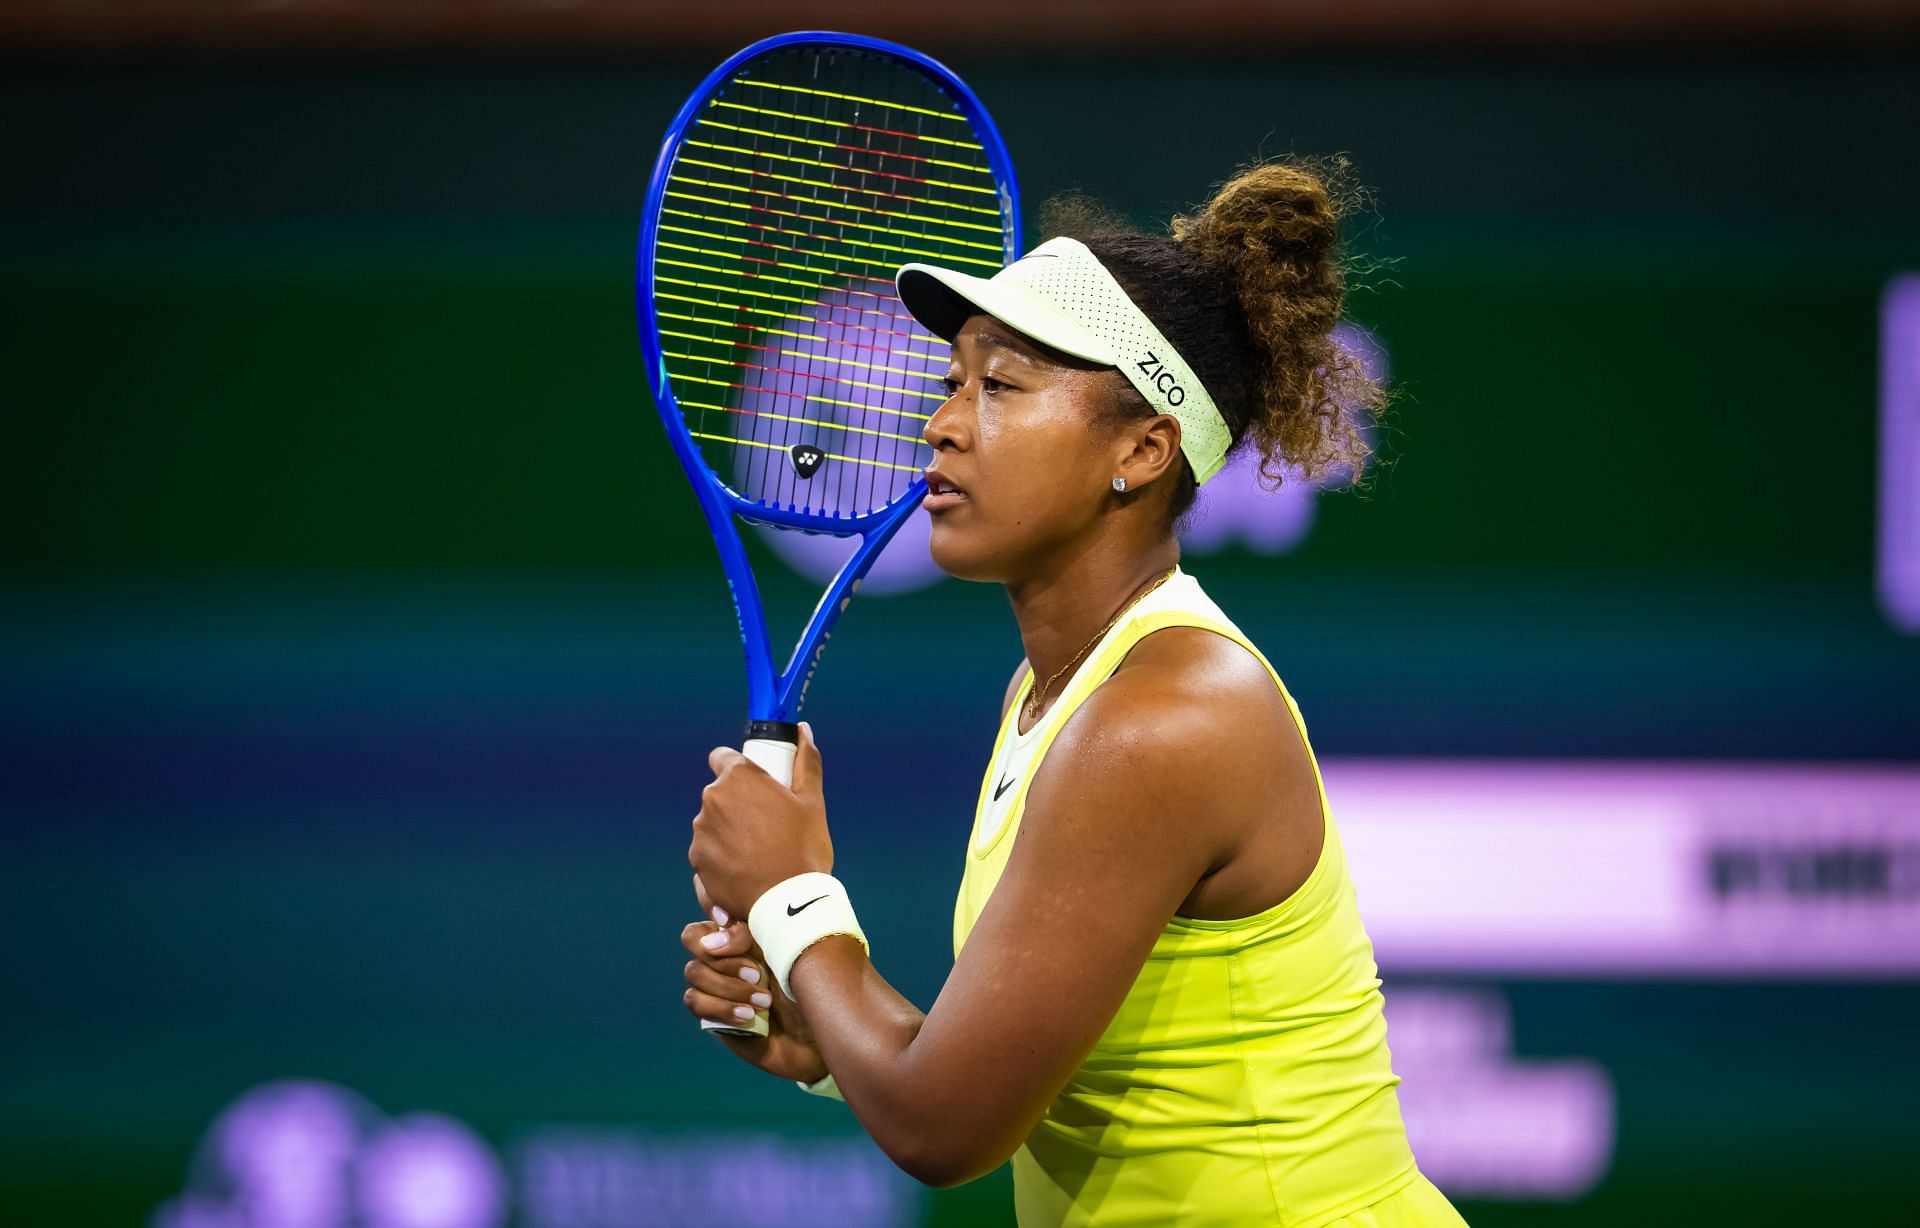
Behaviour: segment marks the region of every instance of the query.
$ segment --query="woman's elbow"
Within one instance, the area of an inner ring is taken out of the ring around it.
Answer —
[[[1015,1149],[983,1145],[979,1138],[957,1137],[924,1137],[891,1142],[879,1138],[875,1140],[893,1163],[909,1176],[928,1187],[944,1189],[961,1185],[991,1173],[1009,1159]]]
[[[853,1098],[849,1101],[871,1137],[896,1166],[922,1184],[943,1189],[961,1185],[991,1173],[1012,1158],[1044,1111],[1044,1102],[1032,1105],[1007,1100],[1002,1089],[985,1088],[977,1078],[902,1079],[876,1103]]]

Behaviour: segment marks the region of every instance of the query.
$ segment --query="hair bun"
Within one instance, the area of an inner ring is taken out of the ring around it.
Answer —
[[[1289,254],[1310,259],[1328,256],[1338,242],[1340,217],[1344,211],[1325,179],[1307,170],[1277,162],[1252,166],[1225,183],[1199,214],[1174,219],[1174,238],[1197,253],[1229,261],[1245,251],[1267,257]]]
[[[1320,172],[1286,163],[1274,162],[1251,166],[1226,182],[1197,213],[1175,217],[1172,228],[1174,239],[1195,258],[1219,268],[1237,284],[1238,295],[1258,335],[1266,333],[1261,322],[1287,299],[1292,306],[1310,302],[1322,308],[1327,330],[1338,321],[1345,279],[1335,257],[1345,205],[1329,182],[1345,169],[1343,162]]]
[[[1370,447],[1357,427],[1382,409],[1385,395],[1332,340],[1332,331],[1341,320],[1348,280],[1340,242],[1341,220],[1361,198],[1344,157],[1313,162],[1281,161],[1253,165],[1228,180],[1197,212],[1173,219],[1172,238],[1189,257],[1226,280],[1240,304],[1254,348],[1261,405],[1251,416],[1246,433],[1263,454],[1263,472],[1277,485],[1289,468],[1311,478],[1337,465],[1350,464],[1356,476]]]

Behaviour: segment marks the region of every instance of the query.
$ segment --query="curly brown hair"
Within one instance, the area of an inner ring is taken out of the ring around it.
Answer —
[[[1343,314],[1349,267],[1340,236],[1341,221],[1364,200],[1344,157],[1312,161],[1290,158],[1247,166],[1223,184],[1197,212],[1175,216],[1168,235],[1145,234],[1083,195],[1069,193],[1046,202],[1041,215],[1045,234],[1070,236],[1084,242],[1190,366],[1215,400],[1232,434],[1234,451],[1248,445],[1260,452],[1262,480],[1275,490],[1293,473],[1308,480],[1346,470],[1348,485],[1357,484],[1372,450],[1365,428],[1385,413],[1387,392],[1331,334]],[[1149,416],[1156,412],[1128,385],[1113,408],[1121,420]],[[1184,466],[1171,511],[1176,520],[1190,509],[1198,492],[1191,469]]]

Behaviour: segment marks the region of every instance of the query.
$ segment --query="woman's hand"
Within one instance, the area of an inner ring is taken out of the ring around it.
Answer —
[[[801,724],[791,788],[784,786],[738,751],[724,746],[710,752],[708,763],[716,778],[702,792],[702,808],[694,821],[689,860],[714,903],[736,918],[744,919],[764,891],[793,876],[808,872],[832,873],[833,852],[824,809],[821,758],[808,725]]]
[[[688,984],[682,999],[693,1016],[740,1027],[763,1009],[770,1015],[769,1036],[762,1038],[715,1033],[738,1057],[771,1074],[812,1084],[825,1076],[828,1070],[798,1007],[776,985],[742,921],[732,919],[722,909],[713,921],[692,922],[682,930],[681,941],[693,957],[683,970]],[[703,906],[714,909],[697,875],[694,886]],[[717,924],[717,918],[725,918],[729,924]]]

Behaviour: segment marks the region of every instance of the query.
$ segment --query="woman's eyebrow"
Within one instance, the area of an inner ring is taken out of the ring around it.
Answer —
[[[1040,360],[1027,348],[1003,333],[983,328],[976,328],[960,335],[974,342],[977,348],[984,350],[998,349],[1007,351],[1022,361],[1031,364],[1037,364]],[[960,338],[956,336],[953,346],[958,351]]]

